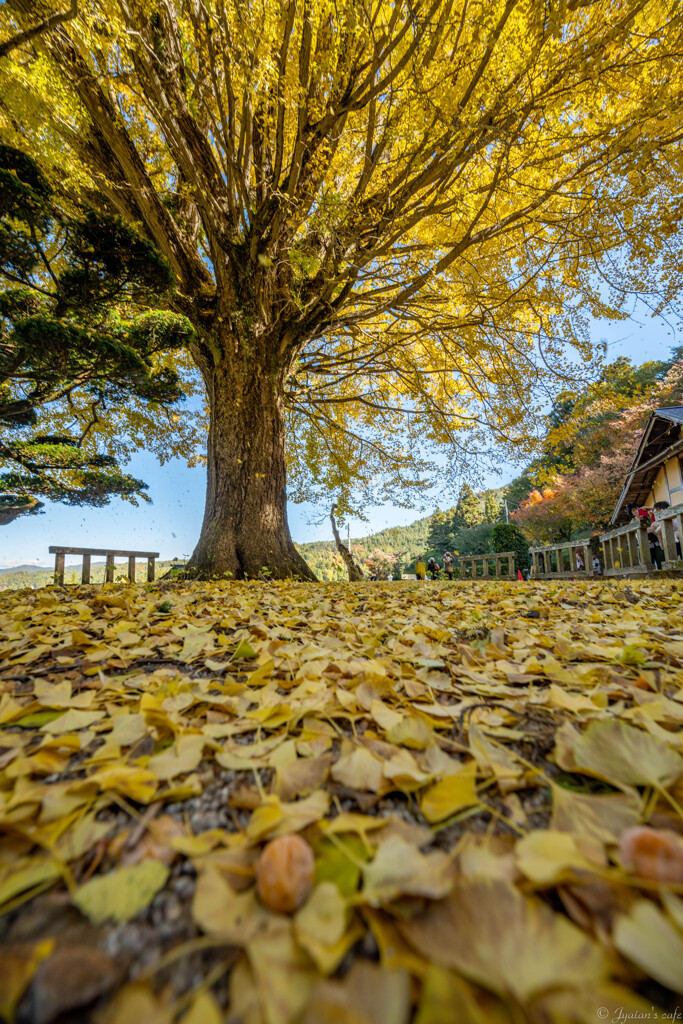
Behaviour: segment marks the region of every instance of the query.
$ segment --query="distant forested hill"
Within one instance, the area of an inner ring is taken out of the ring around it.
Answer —
[[[362,558],[377,549],[395,552],[405,551],[404,562],[409,565],[425,552],[431,517],[425,517],[405,526],[388,528],[362,538],[351,538],[352,551]],[[347,579],[347,573],[336,551],[334,541],[312,542],[295,545],[320,580]],[[341,539],[345,539],[344,531]]]
[[[28,569],[21,566],[12,569],[4,570],[0,575],[0,590],[12,589],[39,588],[54,584],[53,569],[31,567]],[[67,566],[65,570],[65,584],[76,584],[81,582],[81,564],[73,566]],[[91,583],[95,584],[102,583],[104,579],[104,562],[91,564]],[[139,559],[136,564],[136,578],[138,583],[146,582],[147,576],[147,564],[145,559]],[[118,582],[127,580],[127,562],[116,562],[115,567],[114,579]],[[156,561],[156,578],[158,579],[168,571],[173,563],[169,561]]]

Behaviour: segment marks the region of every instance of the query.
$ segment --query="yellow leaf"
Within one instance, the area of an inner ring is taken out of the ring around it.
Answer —
[[[13,1021],[15,1010],[23,994],[30,982],[41,961],[51,954],[55,939],[49,938],[38,943],[17,945],[14,951],[10,949],[0,955],[0,1017],[7,1021]]]
[[[683,993],[683,936],[659,909],[650,900],[639,900],[628,913],[617,918],[614,929],[613,941],[618,950],[661,984],[679,993]]]
[[[410,979],[407,972],[400,970],[389,970],[357,958],[343,981],[318,981],[300,1024],[407,1024],[410,1014]]]
[[[201,735],[191,734],[180,735],[172,747],[151,758],[147,767],[160,781],[167,781],[181,774],[186,774],[195,770],[202,759],[205,738]]]
[[[112,1003],[105,1010],[102,1016],[102,1024],[132,1024],[136,1022],[147,1024],[172,1024],[174,1017],[173,1007],[168,1005],[162,997],[157,997],[147,984],[138,982],[126,986],[116,995]]]
[[[257,899],[254,888],[238,893],[228,884],[215,868],[210,867],[200,873],[195,889],[192,905],[192,914],[195,924],[207,934],[224,937],[226,941],[236,945],[243,945],[261,929],[265,927],[273,915],[263,907]]]
[[[669,785],[683,776],[683,757],[666,744],[643,730],[614,719],[607,719],[591,723],[575,742],[573,753],[577,771],[596,776],[620,788],[641,785],[660,787]]]
[[[275,787],[277,795],[284,801],[291,800],[295,797],[307,796],[322,786],[328,775],[332,756],[326,754],[318,757],[300,758],[278,765]]]
[[[116,869],[108,874],[94,877],[78,888],[72,896],[72,901],[93,924],[100,925],[108,921],[124,922],[130,920],[147,907],[157,893],[164,886],[170,870],[157,860],[144,860],[136,864]]]
[[[397,924],[400,931],[416,950],[439,966],[452,969],[503,998],[511,996],[523,1002],[548,989],[589,988],[607,977],[610,970],[609,961],[600,947],[578,928],[539,900],[525,897],[514,885],[499,879],[469,878],[457,882],[452,893],[444,900],[429,905],[423,914]]]
[[[606,794],[595,795],[576,792],[551,783],[552,805],[552,815],[550,828],[556,831],[592,836],[604,842],[617,842],[621,833],[641,822],[640,803],[632,793]]]
[[[476,772],[476,764],[473,760],[464,764],[459,772],[451,774],[427,790],[422,797],[420,807],[426,819],[431,823],[443,821],[460,810],[478,803],[475,786]]]
[[[121,765],[101,769],[88,778],[87,782],[96,784],[104,791],[113,791],[142,803],[150,803],[154,796],[158,785],[157,777],[150,771],[140,767]]]
[[[412,844],[397,836],[393,836],[380,846],[372,862],[363,867],[364,882],[361,897],[373,907],[389,902],[399,896],[422,896],[438,899],[446,895],[452,887],[453,879],[450,860],[446,854],[440,851],[423,854]]]
[[[344,940],[346,929],[346,905],[336,884],[330,881],[325,881],[318,884],[309,898],[294,918],[294,933],[299,944],[311,957],[322,974],[330,974],[336,969],[354,940]]]
[[[373,755],[366,747],[360,746],[355,747],[348,741],[344,741],[339,759],[332,767],[331,773],[334,780],[352,789],[377,793],[385,791],[387,787],[383,772],[383,764],[381,760]]]
[[[178,1024],[222,1024],[223,1020],[223,1014],[212,994],[202,989],[195,997],[187,1013],[183,1015]]]
[[[105,711],[94,711],[82,710],[71,708],[54,720],[42,726],[41,731],[44,733],[56,735],[64,733],[73,732],[87,728],[94,723],[102,720],[105,716]]]
[[[532,881],[540,885],[548,885],[572,875],[576,871],[591,871],[606,866],[606,859],[602,845],[597,839],[585,836],[577,839],[569,833],[538,829],[530,832],[517,842],[515,851],[516,861],[521,872]]]
[[[19,894],[56,879],[60,876],[60,871],[58,866],[54,861],[38,857],[15,862],[0,873],[0,908]]]

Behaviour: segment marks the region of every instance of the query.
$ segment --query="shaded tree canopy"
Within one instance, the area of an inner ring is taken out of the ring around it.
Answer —
[[[676,86],[683,56],[681,11],[674,0],[576,0],[550,5],[524,0],[471,4],[293,0],[261,5],[247,0],[98,0],[66,24],[15,50],[0,66],[3,132],[43,153],[69,195],[95,188],[127,222],[139,224],[172,265],[177,285],[172,307],[190,318],[197,335],[190,348],[206,388],[210,409],[207,501],[202,533],[191,562],[198,572],[258,573],[265,562],[276,575],[307,572],[291,542],[286,521],[286,457],[290,496],[318,498],[333,491],[340,515],[377,495],[403,502],[422,493],[434,451],[446,450],[460,467],[495,442],[517,457],[533,450],[542,403],[579,373],[593,375],[590,316],[619,315],[631,291],[656,293],[666,302],[677,290],[681,115]],[[35,22],[25,0],[3,5],[4,35],[11,36]],[[565,342],[574,344],[579,363],[572,368]]]
[[[12,286],[0,294],[0,464],[9,470],[0,476],[0,522],[7,523],[23,514],[41,510],[37,495],[73,505],[104,505],[114,493],[131,500],[144,496],[145,483],[122,472],[114,457],[88,442],[90,433],[110,406],[123,404],[134,397],[161,410],[184,398],[175,370],[154,364],[156,357],[187,344],[193,334],[189,321],[175,313],[143,311],[150,302],[159,302],[173,281],[171,269],[154,245],[118,216],[89,209],[76,216],[61,212],[56,196],[38,165],[26,153],[0,144],[0,279]],[[57,433],[50,432],[51,412],[56,405],[69,417],[71,429]]]
[[[492,544],[495,551],[516,551],[516,567],[524,571],[528,570],[530,566],[529,543],[521,529],[516,525],[509,523],[498,523],[493,527],[492,536]]]

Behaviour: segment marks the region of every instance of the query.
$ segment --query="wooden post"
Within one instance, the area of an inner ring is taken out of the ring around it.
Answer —
[[[147,578],[148,582],[153,582],[155,579],[155,557],[149,557],[147,561]]]
[[[82,567],[82,584],[90,584],[91,564],[91,557],[89,554],[85,554],[81,557],[83,558]]]
[[[482,578],[489,578],[489,561],[488,557],[485,557],[482,562]]]
[[[107,553],[106,557],[105,570],[105,582],[109,583],[113,582],[114,578],[114,554]]]
[[[500,557],[496,557],[495,562],[495,576],[498,580],[502,575],[502,569],[501,567],[502,561]]]
[[[128,577],[130,582],[135,583],[136,577],[136,561],[135,556],[128,556]]]
[[[515,564],[515,555],[513,554],[509,556],[508,562],[510,578],[514,579],[516,575]]]
[[[64,553],[58,552],[55,556],[55,570],[54,579],[55,585],[64,586],[64,564],[65,558]]]
[[[610,543],[608,539],[605,539],[601,541],[603,552],[603,560],[605,571],[613,569],[612,561]]]
[[[665,555],[666,562],[674,562],[677,558],[675,539],[673,524],[673,519],[661,519],[663,548]]]
[[[639,554],[639,564],[645,566],[648,570],[651,564],[650,555],[649,541],[647,537],[648,530],[647,527],[639,524],[636,535],[638,544]]]
[[[638,565],[638,547],[636,541],[635,531],[630,530],[627,534],[627,540],[629,555],[630,566],[634,567]]]

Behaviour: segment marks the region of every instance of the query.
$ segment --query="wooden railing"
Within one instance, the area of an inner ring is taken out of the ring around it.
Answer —
[[[82,583],[89,583],[91,570],[91,556],[105,556],[105,569],[104,582],[114,582],[115,557],[127,557],[128,561],[127,574],[130,581],[135,583],[136,575],[136,558],[147,558],[147,581],[152,582],[155,578],[155,559],[159,557],[159,552],[146,552],[138,551],[57,546],[49,546],[49,552],[55,554],[55,584],[64,586],[65,560],[65,554],[79,554],[83,556],[82,569]]]
[[[655,521],[662,524],[662,542],[665,558],[662,568],[669,571],[683,571],[682,551],[680,546],[683,535],[683,504],[678,504],[667,509],[655,511]]]
[[[653,572],[656,568],[651,559],[648,527],[640,522],[632,522],[601,535],[600,542],[602,546],[604,570],[605,576],[644,575]]]
[[[653,529],[646,522],[634,521],[600,535],[606,576],[646,575],[656,571],[656,566],[652,559],[648,534]],[[683,536],[683,505],[677,505],[667,509],[655,511],[655,522],[661,524],[661,534],[664,557],[661,568],[668,571],[681,572],[683,567],[676,543],[676,533],[679,539]]]
[[[563,543],[544,545],[530,548],[529,552],[532,562],[532,578],[541,579],[591,577],[595,575],[592,566],[592,555],[589,543],[582,541],[572,542],[568,541]],[[581,561],[584,567],[580,568]]]
[[[515,578],[515,560],[518,553],[513,552],[499,552],[480,555],[459,556],[459,562],[460,578],[467,579]],[[507,571],[503,573],[502,568],[503,561],[507,563]],[[494,563],[495,567],[492,575],[490,569],[490,563]],[[478,572],[481,566],[481,573]]]

